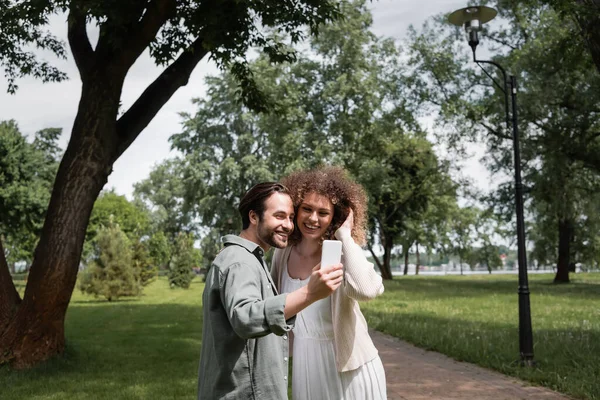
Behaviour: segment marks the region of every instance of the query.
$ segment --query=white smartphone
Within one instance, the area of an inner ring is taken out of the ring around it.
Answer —
[[[322,245],[321,268],[340,263],[341,261],[342,245],[341,241],[335,240],[324,240]]]

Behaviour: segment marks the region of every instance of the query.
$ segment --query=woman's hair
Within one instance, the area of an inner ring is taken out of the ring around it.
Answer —
[[[353,210],[354,225],[352,231],[352,236],[356,243],[363,246],[366,242],[367,206],[367,196],[363,187],[350,178],[348,174],[343,168],[334,166],[322,166],[315,169],[294,172],[280,181],[289,189],[296,213],[298,215],[298,209],[307,194],[314,193],[327,197],[334,204],[334,215],[331,223],[321,240],[333,240],[335,232],[344,222],[348,215],[349,209]],[[302,237],[297,225],[289,239],[290,244],[296,244],[300,242]]]
[[[243,229],[246,229],[250,226],[249,211],[255,211],[259,218],[262,219],[264,214],[266,200],[274,193],[278,193],[290,195],[289,191],[285,186],[280,183],[274,182],[264,182],[255,185],[242,197],[238,209],[242,218]]]

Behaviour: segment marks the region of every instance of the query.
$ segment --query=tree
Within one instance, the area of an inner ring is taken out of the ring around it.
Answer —
[[[134,270],[134,275],[142,286],[146,286],[156,278],[158,273],[158,267],[150,255],[149,244],[150,244],[148,240],[141,240],[139,238],[132,243],[132,266]]]
[[[181,233],[176,236],[173,251],[173,256],[170,263],[168,277],[170,286],[188,289],[194,276],[193,267],[199,264],[199,253],[193,246],[194,240],[192,235]]]
[[[419,245],[424,245],[430,257],[433,251],[443,253],[447,251],[450,242],[449,235],[451,228],[452,217],[458,208],[456,195],[457,184],[447,175],[448,165],[440,162],[438,169],[439,173],[431,175],[428,183],[425,187],[430,191],[425,208],[420,212],[415,213],[405,220],[401,241],[404,258],[404,275],[408,275],[408,261],[410,248],[414,243],[417,255],[415,274],[419,273],[420,258]]]
[[[476,208],[471,206],[458,209],[458,212],[453,215],[452,228],[453,253],[459,257],[460,274],[463,275],[463,262],[473,259],[473,245],[475,241],[475,229],[479,212]]]
[[[524,2],[493,2],[506,24],[489,26],[484,38],[496,55],[493,59],[517,77],[519,84],[519,125],[527,220],[534,224],[552,226],[556,232],[555,239],[557,274],[554,282],[568,282],[568,271],[572,252],[572,232],[589,197],[598,185],[598,170],[588,159],[595,159],[600,140],[597,129],[600,106],[600,79],[574,21],[562,21],[553,9],[536,1]],[[514,187],[511,137],[505,131],[504,95],[489,78],[469,62],[471,57],[464,43],[464,37],[440,19],[435,23],[435,27],[425,26],[421,34],[411,33],[411,63],[415,68],[415,86],[420,97],[440,113],[440,125],[450,128],[440,133],[450,145],[459,148],[467,141],[484,142],[487,147],[486,162],[500,184],[490,199],[497,213],[507,221],[514,221]],[[548,235],[549,229],[538,229],[536,233]]]
[[[84,293],[105,297],[108,301],[117,300],[121,297],[136,296],[141,293],[141,286],[133,266],[132,254],[130,241],[116,223],[100,229],[97,239],[97,255],[82,275],[79,286],[80,290]]]
[[[152,224],[152,231],[157,232],[163,232],[172,243],[179,232],[193,229],[191,214],[188,209],[192,206],[187,203],[185,198],[187,182],[183,179],[184,170],[183,165],[184,161],[178,158],[163,161],[152,169],[148,178],[134,185],[134,198],[150,207]]]
[[[559,12],[575,20],[580,28],[580,33],[587,46],[598,71],[600,74],[600,0],[546,0],[545,2],[553,6]]]
[[[124,196],[116,194],[113,190],[101,193],[94,205],[87,229],[83,255],[85,260],[92,255],[92,251],[96,237],[100,229],[107,226],[111,220],[113,224],[118,224],[120,228],[133,243],[138,242],[140,238],[144,237],[150,233],[150,216],[148,210],[144,209],[143,205],[139,203],[131,202]]]
[[[195,1],[147,0],[97,2],[82,0],[54,1],[5,1],[1,16],[0,63],[6,73],[9,91],[16,90],[16,78],[30,74],[45,81],[60,81],[67,78],[62,72],[35,57],[29,50],[33,45],[65,58],[64,44],[46,32],[49,14],[67,12],[68,40],[82,84],[82,92],[69,143],[59,167],[23,300],[20,304],[9,281],[0,293],[0,303],[9,305],[0,317],[0,364],[10,363],[15,367],[28,367],[62,352],[64,348],[64,318],[75,283],[87,225],[95,201],[115,163],[178,88],[186,84],[193,69],[208,53],[221,66],[230,66],[239,83],[239,96],[247,105],[264,111],[268,105],[257,89],[247,65],[246,54],[249,48],[256,47],[265,50],[273,61],[291,61],[295,57],[288,47],[264,34],[265,29],[284,30],[291,42],[297,42],[307,33],[314,33],[319,26],[339,15],[336,1],[270,0],[255,2],[201,0]],[[165,66],[164,70],[146,89],[128,110],[120,110],[121,93],[128,70],[146,49],[157,64]],[[99,27],[99,38],[94,47],[89,41],[87,24]],[[33,334],[38,340],[28,341]]]
[[[478,264],[487,268],[490,275],[493,270],[502,267],[502,261],[500,257],[501,251],[500,247],[494,244],[495,239],[500,236],[500,231],[501,221],[489,210],[478,210],[475,226],[476,239],[481,245],[473,249],[473,253],[469,263],[472,267]]]
[[[171,259],[171,254],[172,252],[170,244],[166,236],[163,231],[159,231],[150,236],[147,246],[149,250],[149,254],[152,260],[153,264],[157,266],[161,269],[166,269],[170,259]]]
[[[373,20],[363,0],[343,4],[342,10],[346,18],[322,29],[319,36],[310,42],[311,52],[293,64],[269,66],[263,54],[251,66],[258,85],[270,98],[284,99],[273,114],[255,114],[235,100],[232,76],[226,74],[207,79],[209,98],[195,101],[198,107],[196,115],[185,115],[184,131],[171,138],[173,148],[184,154],[183,174],[188,195],[184,196],[202,227],[210,230],[205,243],[211,248],[215,248],[215,237],[240,230],[240,222],[235,208],[240,196],[252,182],[275,179],[295,169],[310,167],[323,163],[342,165],[366,188],[370,198],[370,213],[373,217],[371,237],[380,239],[385,251],[383,260],[375,259],[385,279],[391,279],[390,261],[392,249],[403,229],[403,222],[427,205],[427,200],[435,195],[434,184],[442,172],[430,144],[413,116],[413,109],[398,61],[400,54],[392,39],[378,39],[369,29]]]
[[[61,152],[56,143],[60,135],[61,129],[50,128],[39,131],[35,134],[33,142],[29,143],[20,131],[15,121],[0,121],[0,239],[5,245],[3,255],[6,254],[8,265],[14,270],[14,263],[20,261],[32,262],[35,242],[39,237],[41,225],[50,196],[51,188],[58,165],[58,158]]]
[[[378,233],[384,252],[381,260],[376,256],[371,244],[369,248],[385,279],[392,279],[390,262],[393,248],[400,240],[406,261],[409,249],[419,238],[418,225],[427,209],[429,201],[435,194],[440,171],[438,162],[429,142],[423,138],[405,136],[401,138],[395,138],[389,134],[384,140],[382,135],[376,147],[364,156],[378,154],[378,158],[366,159],[361,166],[360,179],[369,194],[369,213],[373,230]]]

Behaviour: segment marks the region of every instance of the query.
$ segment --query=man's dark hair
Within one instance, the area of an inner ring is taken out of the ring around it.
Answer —
[[[289,190],[282,184],[275,182],[264,182],[255,185],[244,195],[240,202],[238,209],[242,218],[243,229],[247,229],[250,224],[249,212],[254,210],[261,220],[262,219],[265,211],[265,201],[275,192],[283,194],[290,195]]]

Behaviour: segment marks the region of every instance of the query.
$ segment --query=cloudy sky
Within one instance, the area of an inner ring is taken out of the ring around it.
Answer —
[[[193,112],[191,98],[203,96],[204,88],[203,80],[206,75],[219,73],[215,66],[205,60],[198,65],[192,75],[187,86],[180,89],[162,109],[137,139],[115,164],[113,172],[108,180],[107,187],[114,187],[118,193],[130,196],[133,189],[132,185],[147,177],[153,165],[170,156],[168,137],[180,131],[180,121],[179,112],[186,111]],[[22,132],[30,135],[45,127],[60,127],[64,129],[60,147],[66,147],[77,108],[80,92],[80,84],[77,71],[72,58],[66,61],[59,60],[53,63],[69,74],[70,80],[59,84],[44,84],[33,79],[25,79],[18,81],[19,89],[16,95],[10,95],[5,92],[6,84],[0,85],[0,120],[13,119],[17,121]],[[444,0],[375,0],[370,4],[374,19],[373,31],[380,36],[392,37],[401,40],[410,24],[419,26],[428,18],[441,12],[449,12],[466,5],[466,1]],[[125,110],[141,94],[144,89],[162,71],[153,64],[148,55],[143,55],[135,64],[128,75],[123,92],[122,104]],[[477,155],[465,164],[468,170],[479,186],[486,187],[489,177],[484,169],[477,161]],[[63,15],[52,18],[50,28],[53,33],[66,41],[66,17]]]

